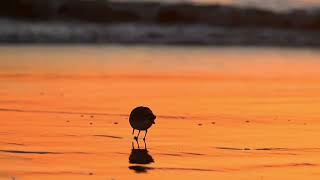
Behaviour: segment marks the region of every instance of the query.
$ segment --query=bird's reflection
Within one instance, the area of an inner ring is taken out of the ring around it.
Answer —
[[[152,168],[144,166],[140,166],[143,165],[149,164],[154,162],[154,160],[150,153],[148,152],[146,143],[144,140],[144,149],[140,149],[140,146],[138,141],[136,141],[138,147],[137,150],[134,146],[134,144],[136,143],[132,142],[132,146],[131,153],[129,157],[129,163],[131,164],[135,164],[137,165],[129,166],[129,169],[133,170],[137,173],[146,173],[147,171],[152,169]]]
[[[138,149],[135,149],[134,144],[134,142],[132,142],[132,146],[131,153],[129,157],[129,163],[132,164],[149,164],[154,162],[154,160],[152,156],[149,153],[147,149],[145,141],[144,142],[144,149],[140,149],[140,147],[138,141],[136,141],[138,145]]]

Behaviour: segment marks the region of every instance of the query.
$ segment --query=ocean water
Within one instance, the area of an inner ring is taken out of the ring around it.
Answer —
[[[48,23],[44,22],[36,23],[0,19],[0,23],[4,27],[0,29],[0,42],[5,43],[23,43],[73,43],[106,44],[122,44],[175,45],[192,45],[235,46],[272,46],[276,47],[280,46],[293,47],[320,47],[320,42],[318,41],[320,34],[317,30],[309,31],[305,31],[286,29],[262,28],[249,28],[245,27],[239,28],[200,25],[156,25],[128,23],[122,24],[105,25],[74,23]]]
[[[320,2],[316,0],[266,0],[216,0],[171,0],[166,2],[186,2],[197,3],[214,4],[218,3],[219,4],[224,4],[242,6],[250,6],[268,9],[277,10],[275,11],[287,10],[295,8],[313,8],[318,7],[320,6]],[[148,1],[154,1],[152,0],[145,0]]]

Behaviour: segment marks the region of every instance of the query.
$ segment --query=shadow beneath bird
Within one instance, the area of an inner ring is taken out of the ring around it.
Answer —
[[[147,173],[148,170],[153,170],[154,168],[143,166],[136,165],[134,166],[129,166],[129,170],[130,169],[135,171],[135,173]]]
[[[144,140],[144,149],[140,149],[140,146],[138,141],[136,141],[138,147],[137,150],[134,146],[134,142],[132,142],[132,146],[131,153],[129,157],[129,163],[132,164],[139,164],[137,165],[129,166],[129,169],[133,170],[137,173],[145,173],[149,170],[150,170],[154,169],[149,167],[144,166],[140,166],[138,165],[143,165],[150,164],[155,162],[153,158],[147,149],[146,143]]]

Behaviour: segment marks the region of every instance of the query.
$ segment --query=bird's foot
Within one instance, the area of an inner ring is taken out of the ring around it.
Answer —
[[[137,142],[138,141],[138,137],[136,136],[134,136],[134,138]]]

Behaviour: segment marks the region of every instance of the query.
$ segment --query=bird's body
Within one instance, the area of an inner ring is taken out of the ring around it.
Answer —
[[[151,110],[147,107],[139,106],[141,107],[136,107],[135,110],[134,108],[130,114],[129,121],[130,124],[133,129],[133,134],[135,129],[139,130],[139,133],[143,130],[144,132],[145,130],[147,135],[147,131],[154,123],[155,125],[154,119],[155,121],[156,117]],[[136,137],[134,138],[137,139],[138,137]],[[138,136],[140,135],[138,133]]]

